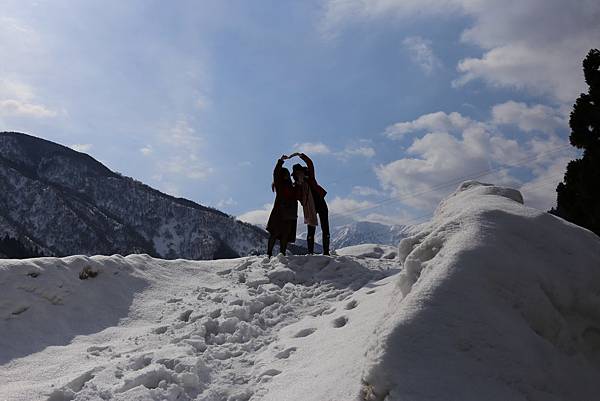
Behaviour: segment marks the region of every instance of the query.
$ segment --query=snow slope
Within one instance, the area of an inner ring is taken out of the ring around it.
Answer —
[[[592,233],[544,212],[523,206],[521,195],[515,190],[483,185],[475,182],[465,182],[447,199],[441,203],[431,223],[419,233],[402,241],[399,247],[399,257],[404,269],[397,279],[397,288],[367,354],[367,364],[363,378],[362,400],[600,400],[600,250],[600,239]]]
[[[225,400],[294,399],[278,397],[282,385],[302,379],[306,384],[313,383],[315,373],[328,379],[319,381],[323,390],[333,399],[346,399],[359,391],[366,340],[381,314],[371,314],[362,304],[380,303],[369,299],[372,287],[390,281],[394,263],[345,257],[303,256],[278,257],[270,260],[259,257],[217,261],[160,260],[144,255],[133,255],[127,257],[111,256],[0,260],[0,400]],[[330,354],[316,356],[313,351],[321,340],[332,344]],[[363,344],[348,354],[346,347],[333,346],[341,339]],[[80,280],[78,276],[85,266],[98,273],[96,277]],[[300,397],[305,400],[324,400],[317,392],[314,398]],[[368,318],[371,322],[368,327],[360,324]],[[336,365],[335,374],[329,370]]]
[[[250,257],[216,261],[160,260],[145,255],[50,258],[0,261],[0,400],[95,400],[305,401],[544,400],[597,400],[600,389],[600,239],[588,231],[543,212],[523,206],[518,191],[467,181],[439,207],[432,221],[401,242],[395,259],[386,259],[390,248],[366,244],[341,250],[342,256],[279,256],[275,258]],[[86,266],[99,275],[81,281],[78,275]]]

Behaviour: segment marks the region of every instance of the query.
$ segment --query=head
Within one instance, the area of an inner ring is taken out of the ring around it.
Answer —
[[[292,177],[293,177],[295,182],[302,182],[306,179],[308,175],[307,168],[303,166],[300,164],[296,164],[293,166],[293,170]]]
[[[286,168],[281,168],[282,178],[285,183],[289,183],[291,186],[291,179],[289,170]],[[272,186],[272,190],[274,193],[276,189],[275,184],[273,181]]]

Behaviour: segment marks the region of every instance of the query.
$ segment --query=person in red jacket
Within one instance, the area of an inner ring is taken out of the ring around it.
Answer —
[[[304,211],[305,222],[308,228],[307,239],[307,245],[309,254],[314,253],[314,242],[317,223],[316,216],[317,214],[321,225],[323,253],[325,255],[329,255],[330,236],[328,214],[328,207],[325,198],[327,191],[319,185],[315,177],[315,171],[314,164],[310,158],[304,153],[294,153],[288,157],[299,156],[306,164],[306,168],[300,164],[293,165],[293,176],[297,186],[304,189],[299,195]],[[307,192],[310,194],[308,197]]]
[[[266,228],[270,235],[268,242],[267,253],[269,257],[272,256],[273,249],[276,242],[279,238],[280,244],[280,252],[285,255],[288,243],[294,243],[296,239],[297,219],[297,212],[299,193],[291,179],[289,170],[283,167],[284,161],[290,157],[283,155],[277,162],[273,172],[273,176],[272,191],[276,193],[276,197],[274,203]]]

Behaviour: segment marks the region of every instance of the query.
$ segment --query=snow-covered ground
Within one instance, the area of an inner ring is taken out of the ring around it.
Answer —
[[[0,260],[0,400],[229,400],[313,401],[526,400],[596,400],[600,392],[600,239],[590,232],[541,211],[524,207],[518,191],[468,182],[440,205],[431,223],[422,226],[396,249],[375,245],[363,245],[337,250],[338,256],[251,257],[217,261],[159,260],[145,255]],[[78,277],[85,266],[99,275],[80,281]]]
[[[368,337],[381,314],[370,313],[381,303],[372,295],[376,290],[384,300],[393,287],[388,276],[397,272],[395,262],[344,257],[304,256],[279,256],[270,260],[260,257],[215,261],[167,261],[140,255],[131,256],[47,258],[20,261],[2,260],[0,264],[0,400],[203,400],[322,399],[319,394],[328,394],[331,399],[346,399],[359,392],[363,357]],[[298,388],[298,381],[323,390],[313,396],[294,397],[288,390]],[[99,273],[96,277],[80,280],[78,275],[86,266]]]

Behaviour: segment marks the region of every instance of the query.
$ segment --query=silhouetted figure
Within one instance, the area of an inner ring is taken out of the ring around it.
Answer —
[[[557,208],[550,211],[569,221],[586,228],[600,235],[600,51],[592,48],[583,62],[583,67],[585,79],[589,87],[588,93],[580,95],[575,104],[571,113],[569,124],[571,129],[570,142],[573,146],[584,150],[582,158],[571,161],[568,165],[564,178],[564,183],[560,183],[557,188]]]
[[[266,230],[270,233],[267,252],[268,256],[271,257],[276,240],[280,240],[280,251],[285,255],[288,243],[294,243],[296,238],[298,198],[299,194],[291,179],[289,170],[283,167],[284,160],[289,159],[284,154],[277,162],[273,174],[273,180],[272,189],[276,194],[275,201],[268,222]]]
[[[329,255],[330,236],[328,214],[328,209],[325,197],[327,193],[325,189],[319,185],[315,177],[315,171],[314,164],[310,158],[303,153],[294,153],[289,157],[298,156],[308,165],[305,167],[300,164],[293,165],[293,175],[296,183],[302,190],[300,194],[300,199],[303,206],[305,221],[307,225],[307,245],[309,254],[314,253],[314,245],[317,222],[317,214],[321,225],[323,253],[325,255]]]

